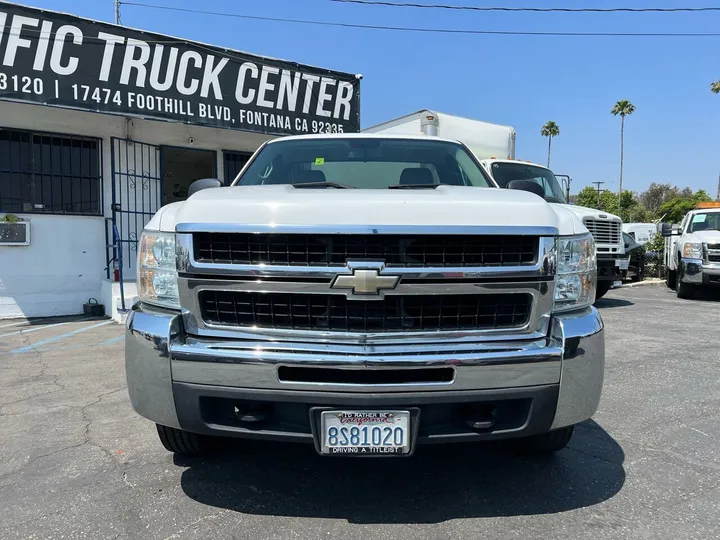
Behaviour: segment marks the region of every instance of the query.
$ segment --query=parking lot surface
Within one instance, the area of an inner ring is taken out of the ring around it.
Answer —
[[[720,539],[720,350],[717,331],[720,321],[720,299],[716,296],[681,301],[663,286],[642,286],[612,291],[599,305],[606,324],[607,367],[603,398],[594,420],[579,425],[569,447],[550,459],[514,458],[495,446],[420,447],[413,459],[321,459],[310,446],[238,443],[223,453],[196,459],[177,458],[160,447],[153,424],[137,416],[130,407],[124,377],[122,327],[108,321],[77,318],[36,321],[0,321],[0,539],[89,539],[248,539],[337,538],[352,539],[561,538]]]

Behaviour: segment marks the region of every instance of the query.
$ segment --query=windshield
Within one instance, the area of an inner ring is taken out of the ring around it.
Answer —
[[[290,184],[297,186],[304,184],[333,187],[346,187],[370,189],[383,189],[394,187],[432,186],[442,184],[462,186],[491,187],[490,183],[476,162],[460,144],[437,140],[365,138],[302,139],[282,140],[268,144],[255,158],[241,177],[237,178],[233,185]]]
[[[720,212],[715,212],[713,213],[696,213],[692,218],[689,227],[689,232],[693,233],[695,232],[707,230],[720,230]]]
[[[509,182],[515,180],[528,180],[538,184],[544,189],[544,197],[547,202],[553,202],[567,204],[565,197],[559,184],[553,173],[549,170],[544,168],[521,163],[499,162],[492,163],[492,177],[501,188],[506,188]]]

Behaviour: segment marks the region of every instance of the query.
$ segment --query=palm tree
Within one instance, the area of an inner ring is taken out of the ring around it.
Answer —
[[[624,144],[624,124],[625,116],[630,115],[635,111],[635,107],[629,100],[619,100],[610,112],[614,116],[621,115],[621,138],[620,161],[620,173],[618,195],[618,214],[620,214],[621,206],[622,187],[623,177]]]
[[[560,134],[559,126],[553,121],[549,121],[541,128],[541,135],[548,137],[548,150],[547,167],[550,168],[551,146],[552,139]]]
[[[720,94],[720,80],[716,81],[711,83],[711,90],[713,93]]]

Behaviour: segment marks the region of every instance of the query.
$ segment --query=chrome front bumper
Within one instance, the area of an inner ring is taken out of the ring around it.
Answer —
[[[139,414],[157,423],[183,429],[177,411],[188,404],[176,402],[178,387],[218,389],[224,391],[261,392],[266,400],[286,400],[289,395],[301,395],[311,400],[314,393],[326,401],[329,395],[341,396],[370,403],[375,398],[385,403],[411,395],[421,395],[424,402],[432,402],[434,394],[440,401],[452,395],[463,396],[478,392],[486,397],[514,390],[531,392],[535,388],[555,388],[557,399],[551,430],[589,419],[597,410],[603,382],[605,349],[603,321],[595,308],[553,317],[549,338],[516,341],[464,340],[432,344],[372,346],[360,344],[346,344],[339,350],[337,344],[200,338],[185,335],[180,314],[136,304],[127,320],[126,337],[126,372],[131,403]],[[413,369],[432,367],[451,367],[455,372],[451,381],[441,382],[386,385],[341,384],[283,381],[278,374],[278,367],[319,367],[356,370]]]
[[[681,263],[683,267],[681,274],[681,281],[685,283],[698,285],[707,284],[711,276],[720,276],[720,264],[708,262],[701,259],[687,258],[682,258]]]

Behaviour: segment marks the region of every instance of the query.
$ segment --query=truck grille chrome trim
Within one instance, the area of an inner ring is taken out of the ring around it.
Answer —
[[[369,325],[366,332],[356,327],[341,331],[321,327],[316,324],[300,328],[274,328],[270,317],[269,323],[253,325],[228,324],[236,319],[220,323],[208,316],[202,305],[204,293],[216,291],[222,295],[241,293],[333,297],[339,302],[358,304],[358,310],[364,304],[382,304],[383,300],[348,300],[344,292],[331,289],[327,283],[292,281],[234,280],[180,277],[179,288],[185,328],[192,335],[243,339],[337,343],[400,343],[439,342],[446,340],[458,341],[469,340],[482,336],[488,339],[525,339],[547,335],[555,283],[551,280],[520,282],[493,282],[485,283],[472,281],[446,284],[439,282],[414,284],[401,282],[394,290],[385,292],[384,298],[394,303],[403,298],[411,303],[413,297],[429,297],[441,295],[451,298],[477,297],[486,295],[492,297],[514,295],[530,297],[528,313],[522,324],[517,320],[518,310],[514,324],[459,329],[447,327],[421,328],[385,328]]]
[[[196,261],[196,254],[215,260],[237,260],[231,247],[218,258],[212,245],[200,249],[194,244],[205,233],[244,234],[241,251],[246,256],[252,249],[247,227],[218,227],[212,225],[198,231],[176,233],[178,284],[186,333],[200,337],[317,343],[384,345],[489,340],[525,340],[547,336],[553,303],[556,237],[541,236],[535,228],[489,227],[409,227],[359,228],[279,227],[275,232],[261,227],[257,233],[267,256],[268,245],[276,243],[269,233],[277,232],[280,259],[269,257],[269,261],[287,263],[291,265],[221,263]],[[289,234],[303,234],[301,260],[308,261],[308,255],[328,255],[317,265],[302,265],[287,253]],[[363,289],[332,286],[343,276],[341,283],[359,281],[345,278],[370,263],[376,278]],[[338,251],[324,240],[336,234],[345,235]],[[322,238],[322,249],[306,251],[306,244],[314,242],[310,233]],[[504,265],[507,245],[518,261],[530,263]],[[409,256],[408,245],[419,240],[419,251]],[[413,264],[422,259],[422,266],[391,266],[387,263]],[[466,262],[473,261],[470,266],[441,266]],[[389,278],[394,278],[392,287],[385,286]],[[349,234],[363,235],[346,241]],[[456,236],[463,235],[467,242],[461,242]],[[372,284],[373,295],[365,291]],[[360,258],[344,259],[352,255]]]
[[[705,243],[704,246],[704,260],[708,262],[720,263],[720,244],[709,244]]]

